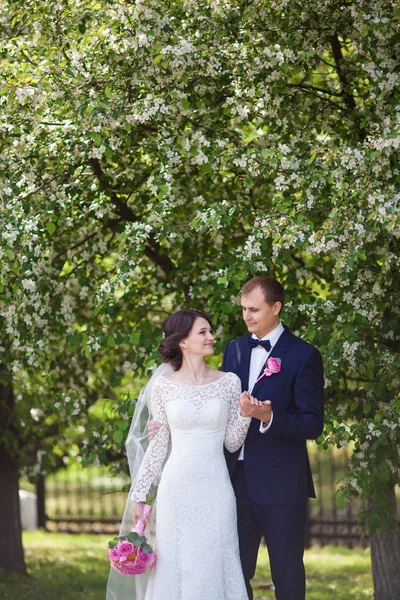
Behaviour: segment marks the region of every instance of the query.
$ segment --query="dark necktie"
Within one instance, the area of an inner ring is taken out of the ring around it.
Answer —
[[[262,346],[268,353],[271,349],[271,344],[269,340],[260,340],[249,337],[248,340],[249,346],[250,344],[251,349],[257,346]]]

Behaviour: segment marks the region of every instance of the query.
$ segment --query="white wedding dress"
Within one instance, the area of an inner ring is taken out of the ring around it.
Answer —
[[[238,401],[241,391],[240,380],[234,373],[227,373],[218,380],[205,385],[184,385],[161,376],[154,383],[151,400],[153,418],[161,423],[161,428],[149,445],[130,498],[139,502],[144,501],[152,483],[158,473],[171,445],[171,451],[162,473],[157,496],[157,524],[156,537],[157,563],[151,574],[144,600],[248,600],[240,562],[237,529],[236,503],[223,452],[223,445],[232,452],[241,447],[245,439],[250,419],[238,415]]]

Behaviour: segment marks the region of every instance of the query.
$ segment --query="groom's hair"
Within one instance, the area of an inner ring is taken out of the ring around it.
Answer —
[[[247,295],[258,288],[263,294],[266,302],[271,305],[276,302],[280,302],[283,309],[285,292],[283,286],[277,280],[270,276],[256,276],[244,284],[241,290],[241,295]]]

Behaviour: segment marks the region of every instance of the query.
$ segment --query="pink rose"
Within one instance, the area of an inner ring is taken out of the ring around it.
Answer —
[[[118,544],[118,548],[120,556],[122,557],[126,557],[134,551],[134,546],[131,542],[127,541],[123,541]]]
[[[117,547],[110,549],[107,554],[107,556],[110,560],[115,562],[119,560],[120,556],[120,555],[119,551]]]
[[[273,357],[269,357],[267,361],[267,365],[266,365],[268,369],[271,373],[277,373],[281,371],[281,363],[279,359]]]
[[[281,360],[278,358],[271,357],[267,359],[266,365],[262,373],[258,379],[257,378],[256,383],[264,376],[268,377],[280,372],[281,370]]]
[[[137,561],[136,565],[144,567],[146,566],[154,560],[153,554],[146,553],[139,549],[137,557]]]

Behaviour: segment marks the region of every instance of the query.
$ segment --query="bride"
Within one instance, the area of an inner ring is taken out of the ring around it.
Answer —
[[[238,402],[242,392],[239,378],[233,373],[224,373],[206,366],[205,358],[213,353],[214,340],[212,326],[208,317],[200,311],[190,309],[178,311],[169,316],[163,324],[164,338],[161,342],[158,351],[163,360],[170,368],[157,373],[151,378],[150,407],[152,418],[161,423],[161,427],[148,445],[137,471],[130,493],[133,523],[144,518],[142,508],[161,471],[157,494],[157,525],[156,538],[157,562],[150,575],[131,577],[114,573],[110,575],[106,600],[242,600],[248,599],[240,563],[237,530],[236,503],[223,452],[223,445],[232,453],[243,445],[251,419],[239,415]]]

